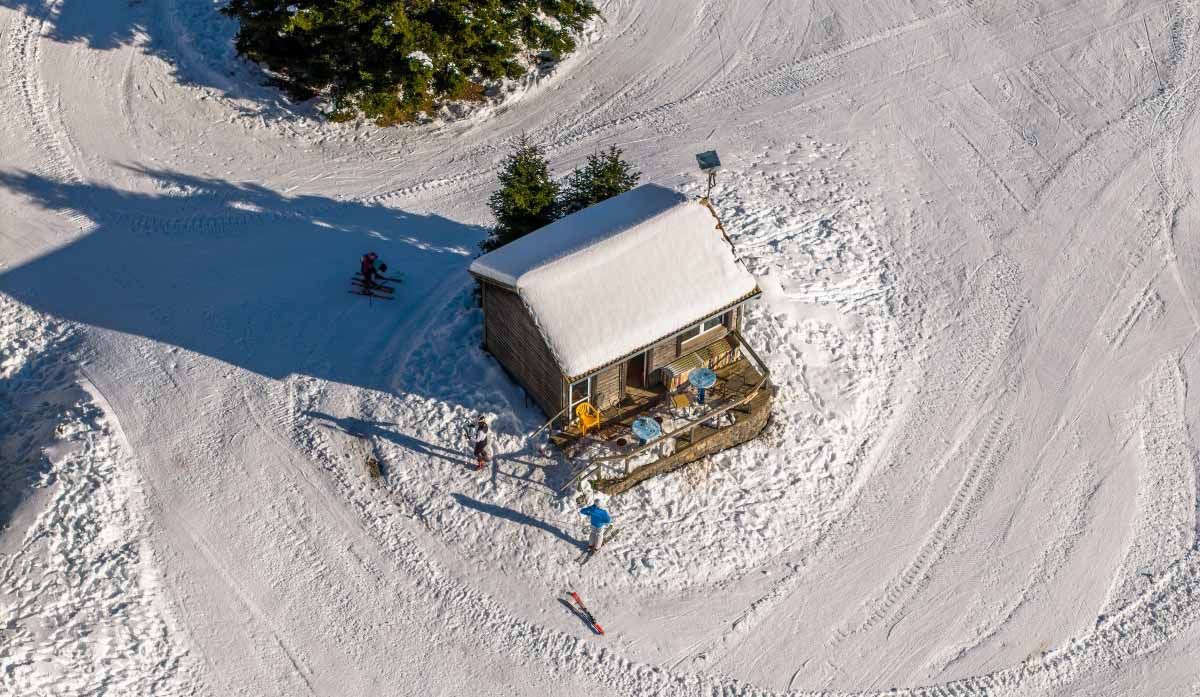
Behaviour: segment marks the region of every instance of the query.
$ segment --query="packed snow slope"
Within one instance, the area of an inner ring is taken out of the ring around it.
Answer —
[[[321,123],[309,105],[289,105],[231,51],[232,26],[209,0],[0,0],[0,694],[655,695],[663,694],[1182,695],[1200,693],[1196,461],[1200,252],[1196,209],[1198,8],[1191,2],[881,0],[609,2],[580,50],[552,75],[513,86],[505,99],[458,119],[395,129]],[[512,137],[523,132],[544,145],[560,175],[599,148],[619,144],[648,181],[699,193],[692,154],[715,147],[726,164],[713,197],[739,253],[765,292],[745,326],[780,386],[771,424],[759,440],[642,486],[613,502],[621,537],[583,569],[576,564],[583,533],[573,502],[557,493],[574,465],[524,438],[542,418],[484,353],[467,269],[489,221],[484,202]],[[369,302],[345,292],[359,255],[371,248],[404,277],[394,300]],[[472,472],[465,428],[481,413],[495,414],[500,453],[494,471]],[[579,589],[608,632],[598,638],[560,599],[564,588]],[[363,466],[371,454],[383,463],[377,480]]]

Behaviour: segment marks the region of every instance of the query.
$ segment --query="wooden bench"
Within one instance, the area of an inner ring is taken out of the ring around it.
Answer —
[[[691,371],[704,367],[716,370],[736,362],[738,355],[738,347],[726,335],[717,340],[679,358],[663,367],[664,383],[670,391],[675,391],[685,384]]]

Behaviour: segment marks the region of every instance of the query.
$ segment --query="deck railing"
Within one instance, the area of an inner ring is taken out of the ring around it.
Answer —
[[[571,407],[568,406],[554,416],[533,432],[526,436],[526,442],[531,441],[542,432],[550,428],[560,418],[569,411]]]
[[[669,439],[677,438],[686,434],[689,446],[694,443],[693,437],[695,429],[704,423],[716,419],[729,412],[750,403],[769,381],[769,371],[760,357],[738,332],[731,332],[740,347],[744,349],[760,374],[760,379],[745,395],[714,411],[703,414],[688,421],[684,425],[647,442],[633,451],[594,459],[568,480],[560,491],[564,492],[577,485],[581,481],[598,476],[604,476],[606,469],[619,476],[626,476],[630,473],[629,464],[630,460],[657,447]]]

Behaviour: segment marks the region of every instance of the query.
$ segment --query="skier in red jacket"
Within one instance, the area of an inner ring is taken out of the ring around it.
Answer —
[[[361,262],[360,272],[363,278],[363,286],[367,291],[376,286],[375,279],[378,273],[375,266],[378,255],[374,252],[369,252],[362,257]]]

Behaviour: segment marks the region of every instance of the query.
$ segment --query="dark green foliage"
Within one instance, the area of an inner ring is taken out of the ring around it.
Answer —
[[[517,141],[513,151],[503,162],[499,176],[500,188],[489,197],[489,206],[497,221],[491,235],[479,245],[484,252],[492,251],[562,217],[634,188],[641,174],[621,158],[623,151],[616,146],[589,156],[586,165],[574,170],[567,178],[565,185],[561,185],[552,179],[545,154],[541,147],[534,144],[523,134]]]
[[[614,145],[606,151],[590,155],[585,166],[576,169],[569,175],[563,188],[560,206],[560,215],[567,215],[627,191],[635,187],[640,177],[640,172],[632,168],[628,163],[621,159],[622,150]]]
[[[541,147],[530,142],[523,134],[517,141],[513,152],[509,154],[503,162],[499,176],[500,188],[489,197],[489,207],[497,222],[490,237],[480,244],[484,252],[491,251],[557,219],[558,198],[560,187],[551,177],[548,163]]]
[[[405,122],[434,109],[439,101],[479,98],[483,82],[522,76],[526,69],[518,59],[522,53],[544,51],[556,58],[575,49],[575,37],[588,19],[598,13],[591,0],[231,0],[222,12],[241,21],[236,45],[240,53],[267,66],[280,76],[279,81],[295,98],[328,95],[334,120],[350,118],[360,112],[382,125]]]

